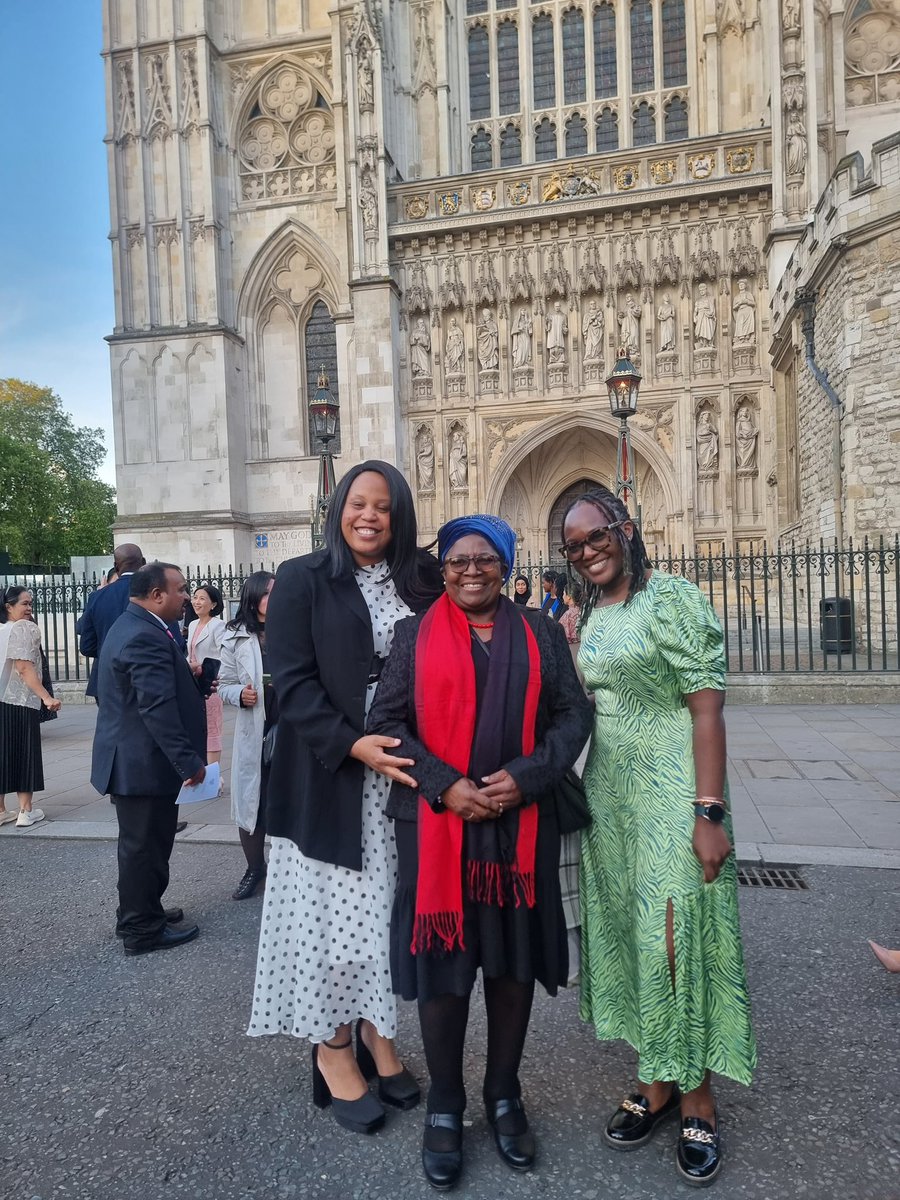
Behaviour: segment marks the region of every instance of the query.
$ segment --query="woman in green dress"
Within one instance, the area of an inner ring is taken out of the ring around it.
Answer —
[[[722,630],[710,605],[692,582],[651,569],[641,537],[622,502],[603,487],[576,499],[564,516],[562,553],[585,585],[578,666],[596,699],[595,727],[584,780],[594,821],[583,838],[581,888],[582,943],[581,1014],[601,1039],[626,1039],[638,1052],[638,1086],[610,1118],[603,1137],[615,1149],[630,1150],[647,1143],[657,1124],[680,1106],[683,1126],[675,1160],[679,1174],[690,1184],[709,1185],[722,1167],[719,1132],[710,1076],[712,1070],[749,1085],[756,1060],[739,927],[736,875],[725,769],[726,747],[723,715],[725,674]]]

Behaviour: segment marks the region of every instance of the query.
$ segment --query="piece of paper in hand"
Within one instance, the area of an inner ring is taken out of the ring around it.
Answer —
[[[176,800],[177,805],[195,803],[216,798],[218,794],[221,771],[220,764],[218,762],[207,765],[205,777],[201,783],[192,787],[183,785]]]

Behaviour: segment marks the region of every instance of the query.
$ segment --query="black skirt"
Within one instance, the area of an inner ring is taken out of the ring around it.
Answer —
[[[392,911],[390,941],[393,990],[407,1000],[426,1001],[443,994],[466,996],[471,992],[479,966],[487,978],[510,976],[522,984],[537,980],[551,996],[568,983],[568,943],[559,879],[560,836],[554,808],[540,814],[536,851],[534,907],[496,906],[476,902],[463,895],[463,938],[465,949],[411,954],[418,869],[418,823],[396,819],[395,830],[398,858],[398,884]]]
[[[42,759],[39,710],[0,702],[0,794],[41,791],[45,788]]]

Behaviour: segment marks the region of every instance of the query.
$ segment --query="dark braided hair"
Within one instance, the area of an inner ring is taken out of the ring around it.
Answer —
[[[630,577],[628,594],[625,600],[626,605],[646,584],[645,572],[651,565],[639,528],[629,513],[623,501],[615,496],[608,488],[598,485],[573,500],[563,513],[563,530],[569,513],[576,506],[583,503],[591,505],[600,512],[608,524],[627,520],[633,524],[632,536],[628,538],[622,526],[611,531],[622,553],[623,574]],[[571,563],[567,563],[567,574],[572,584],[577,580],[582,589],[580,626],[583,626],[602,593],[599,586],[585,579],[575,571]]]

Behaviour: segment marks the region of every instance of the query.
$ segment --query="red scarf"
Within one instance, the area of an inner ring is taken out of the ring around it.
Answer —
[[[470,628],[463,611],[444,595],[428,610],[420,625],[416,647],[415,703],[419,736],[430,752],[468,776],[476,722],[476,689]],[[419,862],[414,929],[411,950],[413,954],[434,949],[464,949],[463,930],[462,863],[465,821],[449,809],[436,814],[421,795],[419,801]],[[532,908],[535,902],[535,858],[538,824],[537,804],[512,809],[503,820],[518,820],[514,863],[469,858],[467,866],[468,897],[487,904],[523,903]],[[516,696],[506,689],[507,702],[521,712],[521,755],[533,753],[537,709],[541,683],[539,648],[526,619],[510,604],[511,620],[523,625],[512,629],[513,643],[520,641],[523,626],[528,657],[527,686]]]

